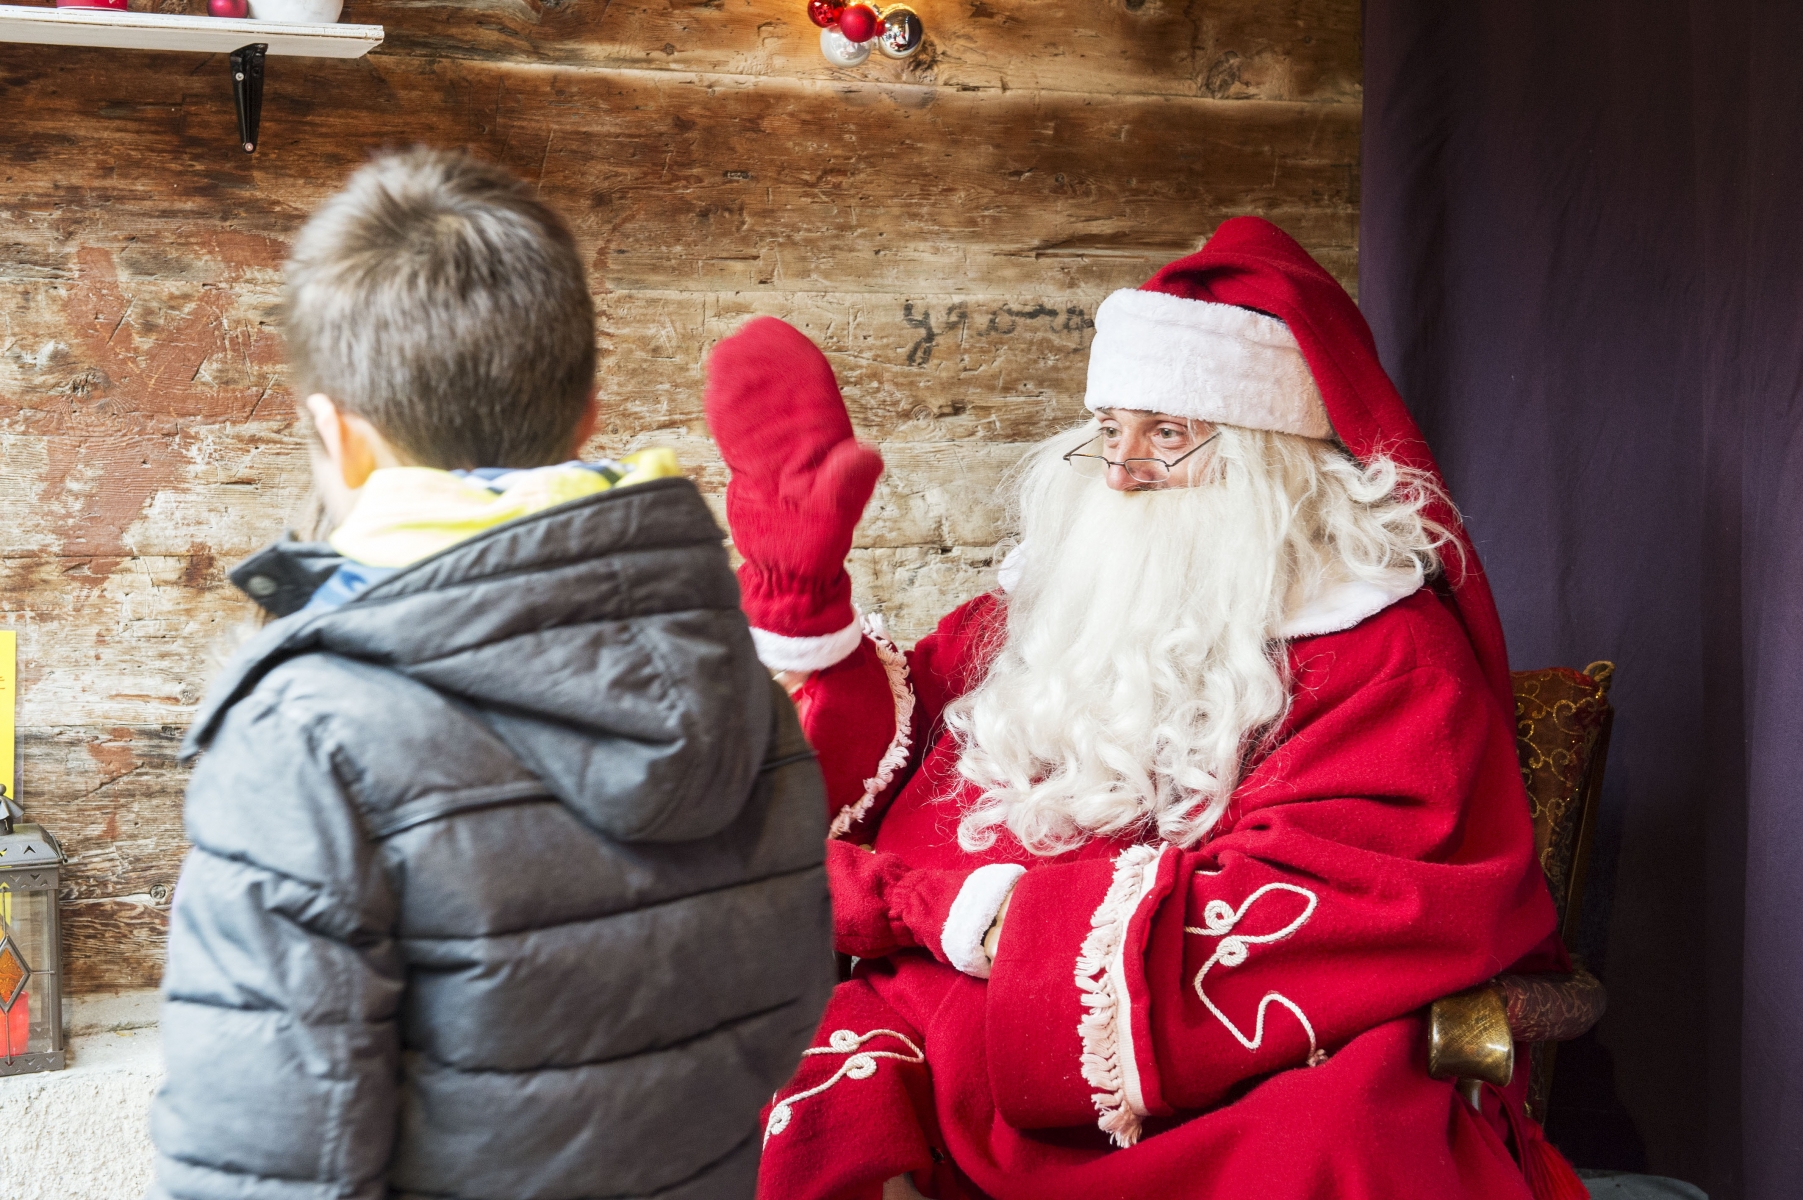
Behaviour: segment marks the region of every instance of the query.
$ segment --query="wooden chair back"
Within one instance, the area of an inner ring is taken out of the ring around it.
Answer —
[[[1590,664],[1581,672],[1563,667],[1513,673],[1518,758],[1529,798],[1538,856],[1558,913],[1558,929],[1567,948],[1575,948],[1581,918],[1582,900],[1614,712],[1608,697],[1615,665],[1605,661]],[[1537,1120],[1545,1119],[1557,1042],[1547,1041],[1532,1045],[1528,1109]]]
[[[1613,715],[1608,696],[1615,665],[1597,661],[1580,672],[1565,667],[1513,672],[1518,758],[1534,824],[1536,847],[1559,917],[1559,933],[1569,948],[1575,942]]]

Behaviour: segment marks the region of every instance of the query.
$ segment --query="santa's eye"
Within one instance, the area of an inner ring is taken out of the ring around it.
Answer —
[[[1167,426],[1159,428],[1156,435],[1167,441],[1179,440],[1187,436],[1187,431]]]

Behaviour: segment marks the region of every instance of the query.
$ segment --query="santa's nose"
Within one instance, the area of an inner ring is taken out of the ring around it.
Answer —
[[[1152,481],[1134,477],[1124,466],[1111,465],[1106,478],[1107,486],[1116,491],[1139,490],[1150,490],[1170,486],[1166,480]]]

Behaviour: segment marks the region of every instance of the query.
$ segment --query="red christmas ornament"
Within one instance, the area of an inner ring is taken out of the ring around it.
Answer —
[[[817,26],[824,28],[837,23],[844,8],[843,0],[808,0],[807,13],[810,20]]]
[[[219,18],[241,19],[247,15],[247,0],[208,0],[208,11],[211,16]]]
[[[848,5],[839,15],[838,22],[840,31],[850,42],[859,43],[872,39],[880,29],[880,21],[875,9],[863,4]]]

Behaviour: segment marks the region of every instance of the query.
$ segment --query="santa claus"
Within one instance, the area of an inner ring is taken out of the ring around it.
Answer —
[[[1423,1005],[1507,969],[1562,968],[1515,755],[1504,641],[1487,584],[1427,448],[1378,361],[1369,330],[1348,295],[1294,241],[1261,219],[1226,222],[1204,248],[1100,306],[1089,365],[1088,423],[1031,451],[1011,487],[1021,542],[1003,565],[999,590],[970,600],[905,654],[854,612],[843,562],[882,460],[855,440],[828,363],[803,335],[767,317],[720,343],[710,360],[707,418],[733,475],[726,500],[746,605],[765,664],[786,675],[827,779],[834,834],[828,857],[839,949],[856,958],[798,1071],[766,1112],[761,1194],[776,1200],[896,1196],[1027,1198],[1435,1200],[1583,1196],[1583,1188],[1521,1109],[1525,1076],[1475,1109],[1427,1073]]]

